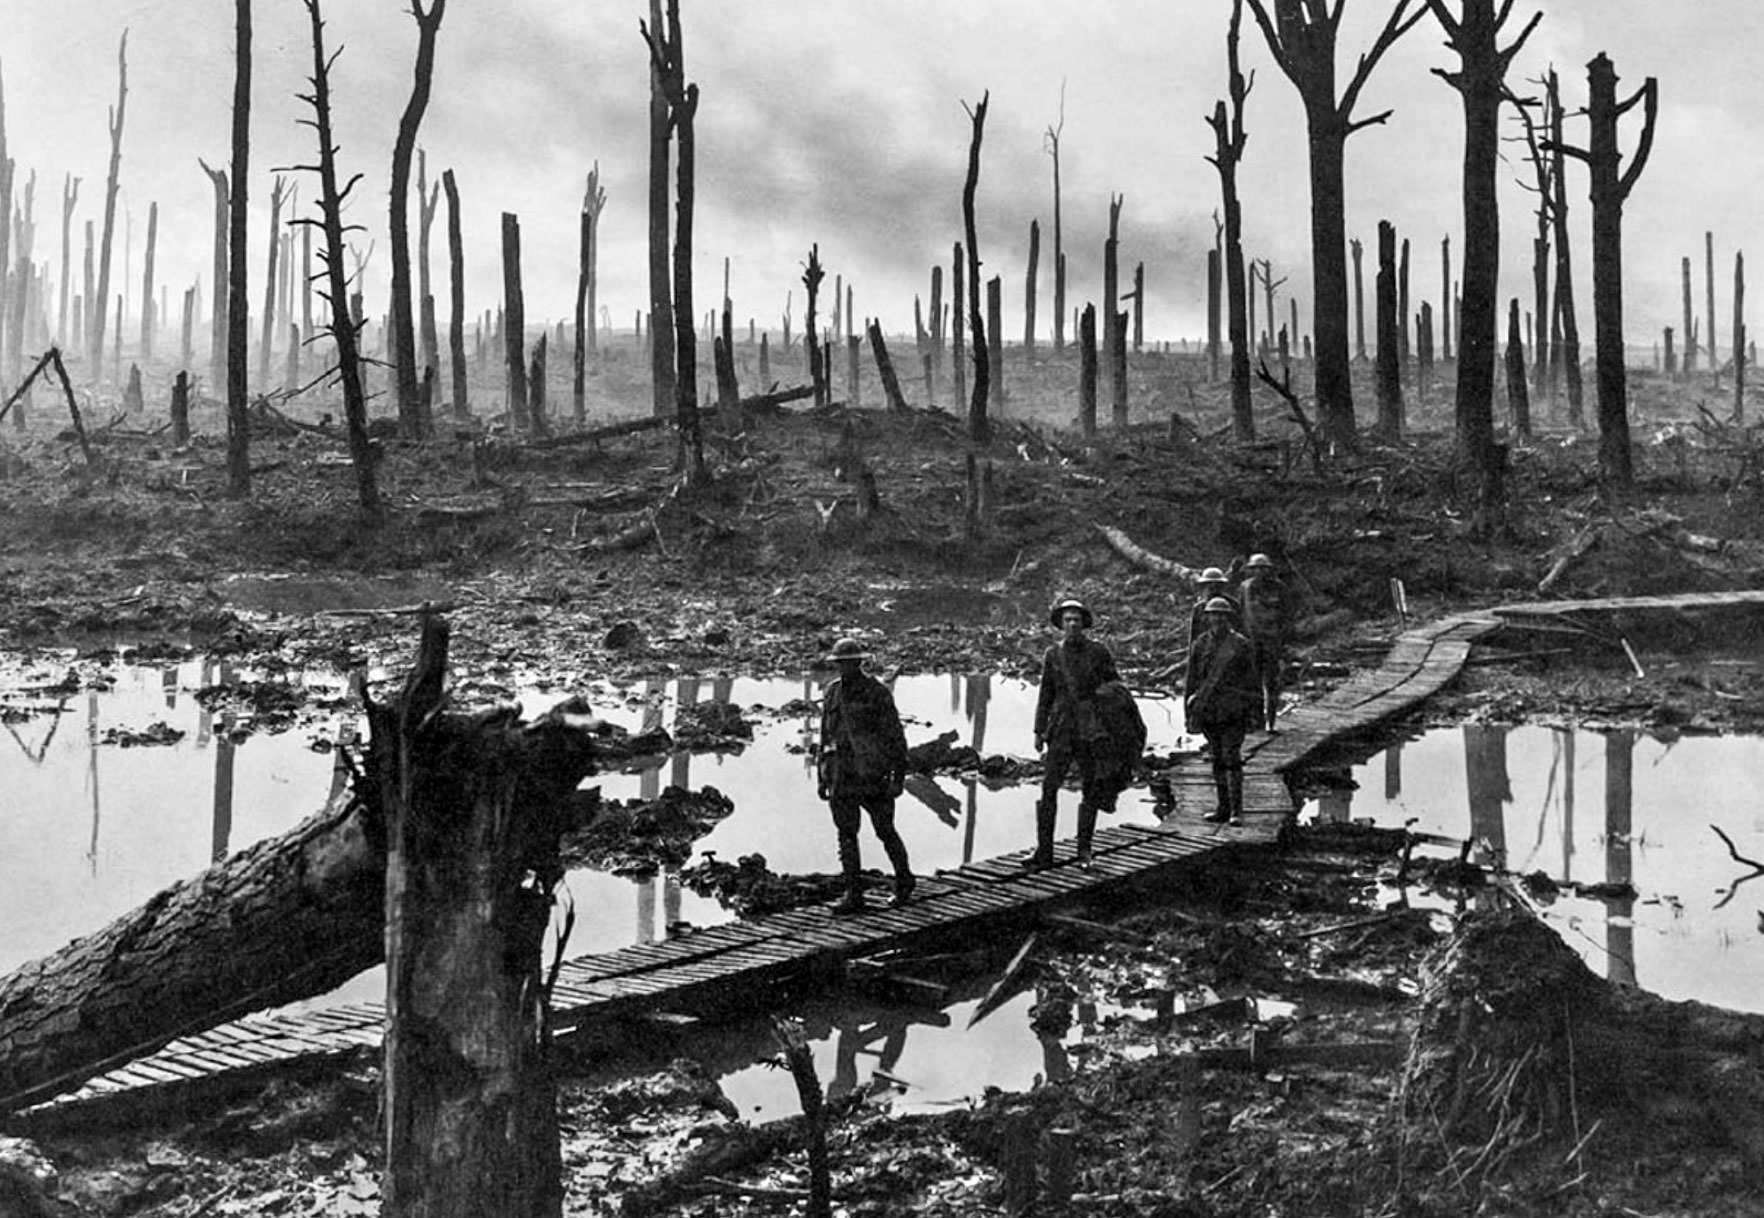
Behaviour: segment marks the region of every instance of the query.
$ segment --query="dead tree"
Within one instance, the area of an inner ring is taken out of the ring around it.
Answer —
[[[6,317],[11,288],[9,277],[12,260],[11,251],[14,176],[15,166],[8,149],[5,125],[4,94],[3,81],[0,81],[0,317]],[[4,336],[0,334],[0,354],[4,353]]]
[[[1534,214],[1536,226],[1533,242],[1534,323],[1532,360],[1534,393],[1537,398],[1553,397],[1554,387],[1551,377],[1550,312],[1551,164],[1541,145],[1539,125],[1532,115],[1532,109],[1538,105],[1536,99],[1519,97],[1508,89],[1505,95],[1518,113],[1535,184],[1526,188],[1536,192],[1537,204]]]
[[[158,209],[156,201],[150,204],[143,277],[143,291],[141,321],[141,335],[142,361],[152,360],[155,327],[158,320],[155,314],[154,280]]]
[[[1687,375],[1695,371],[1697,346],[1695,323],[1693,312],[1691,259],[1687,255],[1681,259],[1682,299],[1685,341],[1684,370]]]
[[[1352,133],[1387,120],[1390,110],[1357,120],[1352,114],[1367,79],[1389,47],[1427,13],[1424,7],[1408,13],[1408,0],[1397,1],[1369,50],[1360,57],[1345,89],[1337,96],[1335,55],[1338,29],[1345,1],[1273,0],[1275,15],[1271,19],[1265,0],[1250,0],[1251,7],[1277,65],[1295,86],[1306,112],[1309,147],[1316,402],[1323,434],[1331,441],[1352,445],[1355,425],[1348,353],[1344,181],[1345,142]]]
[[[228,176],[224,169],[213,169],[199,158],[199,163],[210,180],[214,192],[215,225],[213,246],[210,333],[210,382],[216,392],[224,392],[226,384],[229,313],[229,230],[230,196]]]
[[[1442,288],[1440,321],[1441,349],[1442,362],[1451,362],[1453,358],[1452,332],[1454,317],[1452,310],[1453,298],[1450,247],[1450,236],[1442,237]]]
[[[1026,356],[1033,357],[1035,345],[1036,296],[1040,241],[1039,219],[1032,219],[1030,229],[1029,253],[1026,278],[1024,347]]]
[[[1443,0],[1428,0],[1428,7],[1447,34],[1448,44],[1460,58],[1457,71],[1433,70],[1460,94],[1464,118],[1462,192],[1464,246],[1455,412],[1458,442],[1479,474],[1479,501],[1485,513],[1503,500],[1502,457],[1495,441],[1493,410],[1498,308],[1500,224],[1496,188],[1500,153],[1499,112],[1507,92],[1505,77],[1510,64],[1542,17],[1535,13],[1507,47],[1500,46],[1501,30],[1513,8],[1509,0],[1496,12],[1495,0],[1461,0],[1456,17]],[[1528,403],[1514,402],[1515,414],[1526,419],[1521,435],[1529,433]],[[1509,383],[1514,347],[1509,335]],[[1522,363],[1520,393],[1524,392]]]
[[[995,275],[987,282],[987,313],[989,344],[989,380],[991,396],[996,401],[1001,416],[1007,399],[1004,375],[1002,312],[1002,280]]]
[[[1411,351],[1408,323],[1410,299],[1410,240],[1406,237],[1401,240],[1399,251],[1397,288],[1398,298],[1398,340],[1399,374],[1406,377]]]
[[[1080,430],[1086,437],[1095,436],[1097,424],[1098,359],[1094,304],[1086,304],[1082,311],[1079,324],[1080,368],[1079,402],[1080,406]]]
[[[586,353],[598,350],[596,309],[597,283],[598,221],[606,201],[606,190],[601,186],[597,160],[587,177],[580,222],[580,256],[575,328],[573,405],[577,421],[585,419]]]
[[[528,404],[528,414],[533,434],[538,437],[549,436],[551,431],[547,411],[548,334],[542,328],[532,356],[527,382]]]
[[[966,304],[965,287],[966,265],[963,244],[958,242],[953,245],[952,270],[952,304],[951,337],[953,384],[953,399],[958,407],[967,397],[967,375],[964,357],[966,327],[962,319],[962,311]]]
[[[1560,342],[1552,345],[1559,351],[1565,383],[1569,420],[1576,428],[1584,424],[1579,334],[1573,288],[1571,248],[1569,238],[1563,123],[1564,117],[1557,76],[1552,67],[1545,78],[1545,125],[1551,134],[1545,149],[1551,153],[1552,215],[1556,280],[1553,299],[1553,313],[1561,331]]]
[[[1515,297],[1510,300],[1507,331],[1507,343],[1505,357],[1507,392],[1514,432],[1523,439],[1530,439],[1532,432],[1530,404],[1527,382],[1525,353],[1523,347],[1519,300]]]
[[[825,273],[818,259],[818,242],[812,245],[801,277],[807,297],[804,336],[816,408],[827,406],[830,400],[830,373],[822,346],[819,341],[816,317],[818,291]]]
[[[639,24],[650,50],[652,69],[661,83],[670,127],[677,144],[672,294],[674,329],[674,388],[679,437],[678,462],[691,486],[705,482],[710,474],[704,460],[702,430],[697,400],[696,325],[693,310],[692,267],[695,190],[695,117],[700,95],[698,85],[685,79],[682,30],[678,0],[666,0],[666,31]]]
[[[317,227],[322,241],[319,251],[321,284],[318,294],[329,310],[328,332],[333,343],[338,379],[343,395],[345,423],[357,487],[358,504],[366,518],[378,518],[382,506],[377,487],[376,454],[368,438],[366,398],[359,352],[360,321],[352,316],[346,264],[346,234],[360,228],[343,222],[343,211],[350,192],[361,179],[360,173],[339,185],[330,96],[330,70],[335,58],[326,54],[320,0],[306,0],[314,59],[309,92],[300,96],[312,110],[312,118],[300,120],[314,131],[318,148],[318,163],[300,167],[319,175],[319,218],[296,221],[307,231]]]
[[[235,75],[231,128],[229,216],[226,367],[228,456],[228,494],[242,498],[250,493],[248,389],[248,184],[250,137],[249,128],[251,85],[251,0],[235,0]]]
[[[1209,159],[1219,173],[1223,213],[1223,272],[1227,299],[1232,415],[1235,438],[1246,442],[1254,438],[1248,318],[1242,240],[1242,211],[1236,176],[1248,138],[1243,124],[1245,103],[1254,83],[1253,74],[1245,78],[1240,63],[1242,0],[1234,0],[1226,42],[1228,73],[1227,98],[1218,100],[1208,121],[1215,136],[1215,153]]]
[[[1223,224],[1219,212],[1214,210],[1215,243],[1207,252],[1207,349],[1210,381],[1216,383],[1219,379],[1220,359],[1223,345],[1224,291]]]
[[[932,356],[935,367],[941,368],[944,357],[947,312],[943,300],[943,268],[939,265],[934,265],[931,270],[930,302],[931,322]]]
[[[417,198],[419,210],[418,259],[418,286],[420,343],[424,367],[440,371],[439,339],[436,308],[431,269],[431,232],[439,206],[441,187],[439,181],[431,182],[426,174],[426,151],[419,148],[417,154]],[[426,425],[432,424],[432,420],[425,420]]]
[[[1380,431],[1391,440],[1401,435],[1404,416],[1404,400],[1398,361],[1396,240],[1394,226],[1387,221],[1380,221],[1378,228],[1378,265],[1375,284],[1375,317],[1376,339],[1375,384]]]
[[[77,205],[78,192],[81,179],[67,173],[64,178],[64,190],[62,200],[62,226],[60,283],[56,344],[66,343],[69,332],[70,281],[71,261],[71,229],[73,213]],[[224,206],[220,210],[224,216]]]
[[[1714,256],[1712,231],[1705,231],[1705,267],[1706,313],[1708,329],[1708,360],[1713,385],[1719,389],[1720,362],[1717,355],[1716,335],[1717,331],[1714,280]]]
[[[1355,330],[1355,362],[1363,362],[1366,358],[1363,306],[1363,278],[1362,274],[1363,244],[1357,237],[1350,241],[1353,281]]]
[[[1433,311],[1430,303],[1423,301],[1417,318],[1416,341],[1417,385],[1418,401],[1426,403],[1434,369]]]
[[[985,323],[981,309],[981,290],[975,209],[975,203],[985,119],[989,102],[989,90],[985,90],[981,100],[972,107],[964,106],[971,120],[971,137],[967,170],[963,193],[963,211],[967,252],[968,305],[974,370],[974,378],[968,416],[968,437],[978,444],[989,440],[990,426],[988,416],[990,359]]]
[[[1115,333],[1119,296],[1119,219],[1125,198],[1111,193],[1109,205],[1109,221],[1103,256],[1102,325],[1100,337],[1105,367],[1104,376],[1108,383],[1111,416],[1116,426],[1125,426],[1124,412],[1125,396],[1124,387],[1114,384]]]
[[[651,47],[648,201],[648,256],[650,339],[653,413],[661,417],[676,411],[675,356],[670,319],[673,315],[670,250],[670,228],[671,192],[669,176],[673,129],[665,79],[666,66]],[[662,0],[649,0],[649,26],[660,32],[663,27]],[[789,321],[785,321],[784,348],[789,350]]]
[[[271,216],[269,228],[269,246],[266,265],[264,306],[262,315],[258,383],[260,392],[268,390],[272,380],[271,355],[276,313],[276,287],[281,228],[281,211],[286,185],[284,178],[279,174],[273,178],[271,197]]]
[[[412,90],[398,124],[391,165],[389,232],[391,247],[392,306],[391,317],[399,433],[407,438],[421,438],[426,432],[420,404],[420,384],[417,369],[417,335],[413,319],[408,206],[412,161],[419,129],[428,103],[432,82],[436,40],[447,0],[431,0],[426,9],[422,0],[410,0],[410,13],[417,23],[419,35]]]
[[[872,318],[868,324],[867,333],[883,387],[887,407],[890,411],[903,412],[908,408],[889,354],[879,321]]]
[[[467,374],[464,334],[464,291],[463,248],[459,199],[454,172],[450,169],[443,172],[442,183],[448,203],[448,227],[450,278],[450,317],[449,336],[452,388],[452,411],[454,418],[462,420],[468,417]]]
[[[524,429],[529,426],[527,371],[524,348],[525,318],[521,271],[520,229],[518,216],[504,211],[501,217],[501,240],[504,286],[504,351],[509,413],[514,426]]]
[[[1734,423],[1744,423],[1745,366],[1747,357],[1746,328],[1744,320],[1744,272],[1743,253],[1736,252],[1734,266],[1732,359],[1734,370],[1734,396],[1733,419]]]
[[[116,203],[119,186],[121,146],[126,111],[127,85],[126,51],[127,32],[126,28],[120,42],[118,55],[119,81],[117,105],[109,110],[108,122],[111,141],[111,149],[107,181],[101,246],[95,299],[88,300],[89,345],[88,350],[93,376],[98,376],[101,370],[106,330],[106,304],[109,294],[110,267]],[[118,316],[117,324],[120,331],[122,319]]]
[[[178,367],[182,370],[187,370],[191,362],[193,347],[192,343],[194,322],[196,310],[196,289],[194,287],[184,290],[183,307]]]
[[[1053,342],[1055,355],[1063,353],[1065,338],[1065,308],[1066,266],[1063,246],[1061,180],[1060,175],[1060,139],[1063,131],[1065,82],[1062,78],[1060,95],[1059,118],[1044,132],[1044,146],[1053,162],[1054,245],[1054,288],[1053,303],[1054,331]]]
[[[1608,488],[1621,494],[1633,486],[1633,466],[1627,410],[1627,381],[1623,340],[1622,251],[1622,208],[1646,164],[1653,141],[1658,110],[1658,86],[1651,76],[1635,94],[1620,103],[1616,95],[1617,76],[1610,58],[1602,52],[1589,63],[1589,138],[1586,148],[1558,145],[1563,153],[1587,163],[1591,180],[1594,303],[1601,477]],[[1640,102],[1644,108],[1644,124],[1635,153],[1625,169],[1618,145],[1618,119]]]

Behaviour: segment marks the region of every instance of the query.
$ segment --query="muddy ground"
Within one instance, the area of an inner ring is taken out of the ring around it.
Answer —
[[[1401,579],[1411,620],[1530,598],[1566,555],[1547,594],[1572,597],[1764,587],[1764,442],[1702,409],[1718,395],[1638,371],[1632,384],[1639,490],[1625,501],[1598,494],[1594,438],[1545,408],[1536,439],[1511,438],[1510,504],[1491,530],[1475,528],[1471,479],[1452,457],[1444,392],[1409,408],[1414,438],[1319,456],[1273,400],[1258,405],[1259,442],[1231,444],[1222,393],[1197,357],[1136,356],[1131,427],[1086,438],[1070,427],[1071,360],[1012,364],[1013,395],[989,445],[972,450],[959,419],[932,411],[785,410],[707,426],[712,484],[683,490],[664,431],[539,449],[490,418],[419,445],[380,439],[384,518],[363,521],[339,434],[316,429],[324,402],[281,403],[305,428],[268,422],[253,441],[254,489],[244,502],[225,497],[223,425],[213,403],[197,409],[195,444],[169,448],[160,410],[114,420],[105,402],[88,402],[88,419],[109,419],[88,462],[43,397],[0,455],[0,649],[85,683],[119,652],[160,659],[194,648],[233,656],[265,676],[312,665],[399,667],[415,646],[415,606],[446,608],[461,685],[490,691],[518,674],[562,685],[669,673],[797,673],[844,633],[873,643],[881,668],[1037,674],[1053,598],[1084,596],[1129,679],[1149,687],[1179,681],[1189,588],[1114,551],[1096,527],[1108,524],[1148,551],[1193,568],[1267,551],[1290,572],[1305,623],[1290,674],[1301,698],[1374,661],[1402,627],[1390,581]],[[1524,1152],[1467,1160],[1394,1104],[1403,1063],[1384,1050],[1258,1070],[1196,1068],[1187,1051],[1249,1043],[1242,1006],[1196,1027],[1123,1020],[1119,1049],[1076,1064],[1072,1079],[940,1117],[893,1118],[868,1102],[839,1117],[834,1173],[849,1213],[1002,1213],[1004,1131],[1026,1110],[1038,1129],[1076,1129],[1076,1214],[1755,1213],[1755,1168],[1722,1138],[1687,1139],[1641,1156],[1627,1135],[1594,1140],[1568,1165],[1558,1136]],[[1131,933],[1054,941],[1037,966],[1056,1018],[1064,994],[1143,994],[1153,973],[1191,992],[1291,994],[1301,1011],[1287,1040],[1396,1043],[1413,1023],[1423,957],[1449,924],[1420,914],[1393,916],[1347,934],[1300,935],[1376,912],[1388,844],[1313,843],[1286,857],[1246,861],[1182,902],[1095,913]],[[57,1183],[16,1193],[55,1198],[43,1212],[323,1214],[375,1211],[373,1075],[369,1061],[317,1080],[288,1079],[187,1121],[163,1117],[122,1131],[60,1130],[36,1143]],[[1424,715],[1441,721],[1547,719],[1642,726],[1657,732],[1756,730],[1764,723],[1764,668],[1755,647],[1630,659],[1607,638],[1500,637]],[[679,1164],[684,1136],[757,1141],[667,1213],[796,1213],[802,1154],[792,1128],[731,1135],[704,1072],[680,1065],[614,1083],[565,1082],[570,1210],[584,1213]],[[636,361],[611,357],[596,370],[595,405],[642,410]],[[968,513],[968,452],[977,455],[981,509]],[[872,474],[880,509],[859,512],[859,489]],[[987,979],[1001,962],[974,958],[963,975]]]

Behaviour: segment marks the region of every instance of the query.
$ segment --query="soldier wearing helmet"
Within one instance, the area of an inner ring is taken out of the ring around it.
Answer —
[[[1280,707],[1280,693],[1285,644],[1291,617],[1289,596],[1268,554],[1256,553],[1251,555],[1244,567],[1246,576],[1240,590],[1245,633],[1251,643],[1262,691],[1260,725],[1273,732]]]
[[[1196,578],[1196,598],[1191,609],[1189,624],[1189,639],[1191,648],[1196,640],[1204,633],[1203,613],[1206,605],[1215,598],[1225,599],[1230,606],[1233,616],[1232,626],[1241,633],[1243,628],[1241,610],[1237,600],[1230,592],[1230,579],[1222,569],[1216,566],[1211,566],[1204,569]]]
[[[838,838],[838,850],[846,892],[833,911],[840,915],[859,913],[866,909],[858,834],[865,810],[896,874],[893,905],[906,903],[915,885],[904,844],[894,824],[894,801],[902,792],[908,760],[904,730],[889,688],[863,671],[862,661],[869,655],[856,639],[842,638],[826,658],[836,665],[840,676],[828,686],[823,700],[818,763],[818,796],[829,803]]]
[[[1202,607],[1204,630],[1191,646],[1184,686],[1186,724],[1206,737],[1215,783],[1218,807],[1204,819],[1215,823],[1236,822],[1242,813],[1242,745],[1248,730],[1259,714],[1261,691],[1250,642],[1233,627],[1237,607],[1228,598],[1215,596]]]
[[[1029,867],[1038,870],[1052,866],[1059,790],[1070,767],[1077,766],[1082,790],[1078,813],[1077,858],[1088,865],[1098,809],[1113,806],[1115,796],[1099,782],[1099,762],[1107,751],[1108,733],[1097,703],[1098,691],[1106,684],[1120,679],[1109,648],[1085,636],[1093,621],[1091,611],[1078,598],[1066,598],[1050,608],[1050,623],[1062,631],[1062,639],[1045,653],[1034,724],[1035,748],[1046,751],[1041,796],[1036,806],[1037,846]]]

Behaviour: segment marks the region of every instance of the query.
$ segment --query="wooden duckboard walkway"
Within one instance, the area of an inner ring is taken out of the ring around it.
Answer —
[[[1232,846],[1271,843],[1296,809],[1285,775],[1331,744],[1414,707],[1456,678],[1475,641],[1501,628],[1504,617],[1670,612],[1718,602],[1764,606],[1762,592],[1524,605],[1417,626],[1400,635],[1378,668],[1357,674],[1322,698],[1287,712],[1276,733],[1257,733],[1245,744],[1244,824],[1218,827],[1200,820],[1215,804],[1210,767],[1195,762],[1170,774],[1175,809],[1159,826],[1121,825],[1098,829],[1091,869],[1073,866],[1073,842],[1060,842],[1053,870],[1026,874],[1027,849],[921,879],[912,903],[898,910],[879,907],[861,916],[836,919],[816,906],[696,931],[667,941],[572,959],[561,966],[553,997],[553,1026],[562,1031],[601,1021],[671,1012],[688,1014],[730,1004],[760,1008],[791,985],[837,973],[850,960],[944,936],[1033,920],[1045,912],[1131,884],[1174,877]],[[60,1108],[148,1090],[191,1086],[208,1079],[381,1044],[384,1011],[379,1003],[360,1003],[319,1010],[254,1015],[172,1041],[156,1052],[87,1081],[80,1089],[38,1107]]]

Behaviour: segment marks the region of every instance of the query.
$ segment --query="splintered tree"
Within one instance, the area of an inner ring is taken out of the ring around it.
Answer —
[[[418,25],[419,37],[412,91],[400,119],[394,145],[391,169],[389,228],[392,269],[392,320],[396,393],[400,434],[408,438],[418,438],[427,433],[417,369],[417,346],[411,299],[410,244],[408,229],[408,199],[413,156],[418,133],[430,95],[437,37],[447,0],[431,0],[426,9],[422,0],[410,0],[410,13]]]
[[[465,300],[464,295],[463,248],[459,199],[455,177],[451,168],[443,172],[442,184],[448,201],[448,229],[450,272],[450,308],[449,341],[452,388],[452,414],[457,419],[465,419],[468,415],[467,376],[464,331]]]
[[[1249,342],[1242,236],[1242,209],[1237,187],[1237,172],[1247,140],[1243,125],[1244,104],[1253,85],[1253,74],[1247,79],[1241,71],[1239,56],[1242,0],[1234,0],[1227,40],[1229,110],[1226,99],[1218,100],[1208,121],[1215,135],[1215,154],[1207,159],[1215,165],[1220,178],[1223,208],[1224,266],[1228,313],[1232,416],[1235,437],[1242,442],[1254,439]]]
[[[228,458],[228,494],[238,498],[250,494],[249,429],[247,367],[249,339],[247,266],[249,135],[252,25],[251,0],[235,0],[235,75],[231,128],[231,186],[229,212],[226,367]]]
[[[122,135],[126,113],[127,83],[126,49],[128,33],[125,29],[120,42],[118,56],[119,80],[117,105],[110,110],[108,119],[111,147],[95,299],[88,300],[89,358],[93,376],[97,377],[101,371],[106,329],[105,305],[109,298],[109,281],[116,202],[119,186]],[[119,316],[116,320],[119,331],[123,322]]]
[[[823,349],[819,341],[817,327],[817,298],[820,285],[824,278],[824,271],[818,257],[818,243],[814,243],[804,267],[801,279],[805,287],[807,301],[804,334],[816,407],[826,407],[830,398],[830,377]]]
[[[1448,44],[1460,57],[1457,71],[1433,70],[1460,93],[1465,117],[1462,188],[1464,246],[1455,409],[1458,442],[1479,474],[1480,509],[1485,514],[1503,499],[1501,452],[1495,442],[1493,404],[1497,350],[1500,228],[1496,187],[1499,156],[1499,115],[1508,67],[1542,16],[1536,13],[1507,47],[1500,47],[1501,28],[1512,11],[1510,0],[1497,13],[1494,0],[1461,0],[1460,13],[1455,17],[1444,0],[1428,0],[1428,7],[1447,34]]]
[[[286,192],[285,179],[279,174],[273,178],[271,196],[271,216],[269,228],[269,244],[266,266],[263,315],[261,321],[261,333],[258,382],[260,391],[267,391],[272,381],[271,357],[275,318],[277,270],[281,228],[281,211]]]
[[[696,386],[696,323],[693,311],[692,269],[695,174],[695,117],[700,95],[697,82],[687,83],[684,70],[683,34],[677,0],[667,0],[665,30],[652,28],[640,21],[640,29],[649,47],[653,80],[657,81],[666,105],[667,125],[677,141],[674,242],[672,261],[673,325],[674,332],[672,380],[679,438],[679,462],[690,486],[708,480]],[[665,316],[653,323],[665,328]]]
[[[226,169],[215,169],[199,158],[199,163],[211,182],[214,198],[214,228],[212,270],[212,291],[210,329],[210,381],[215,392],[224,394],[227,381],[227,355],[229,316],[228,300],[229,288],[229,237],[230,191]]]
[[[648,224],[649,331],[654,415],[665,416],[676,410],[675,357],[672,326],[672,267],[669,254],[671,195],[669,175],[672,140],[671,110],[664,78],[666,67],[651,44],[651,85],[649,123]],[[659,32],[663,29],[662,0],[649,0],[649,26]],[[785,322],[784,347],[789,347],[789,327]]]
[[[1273,0],[1275,15],[1270,19],[1265,0],[1248,0],[1274,60],[1298,91],[1306,114],[1309,149],[1316,399],[1322,430],[1330,442],[1352,444],[1355,426],[1348,348],[1344,168],[1346,139],[1356,131],[1388,120],[1389,110],[1356,121],[1352,114],[1368,77],[1390,46],[1427,14],[1424,6],[1410,15],[1407,0],[1398,0],[1369,50],[1361,56],[1345,89],[1337,96],[1335,56],[1338,30],[1345,0]]]
[[[1063,250],[1062,207],[1060,169],[1060,141],[1064,123],[1065,80],[1061,81],[1059,117],[1044,133],[1044,145],[1053,162],[1054,270],[1053,315],[1054,321],[1053,344],[1056,355],[1063,353],[1065,338],[1065,306],[1066,264]]]
[[[150,204],[145,258],[143,276],[143,293],[141,317],[141,335],[142,361],[152,360],[154,333],[156,322],[154,299],[155,258],[158,223],[158,206],[156,201]]]
[[[424,366],[439,373],[440,368],[439,337],[431,268],[431,232],[438,209],[441,190],[440,182],[428,180],[426,169],[426,151],[419,148],[417,155],[417,193],[419,209],[418,260],[418,282],[420,343]]]
[[[963,104],[971,120],[971,137],[967,170],[963,193],[963,210],[967,255],[966,276],[974,378],[968,416],[968,432],[971,440],[983,444],[989,437],[988,402],[990,357],[982,308],[975,204],[985,120],[989,101],[989,89],[973,107]]]
[[[348,280],[345,269],[345,234],[360,228],[343,224],[342,215],[347,196],[360,179],[359,173],[339,187],[336,160],[337,147],[332,130],[329,75],[335,57],[326,55],[320,0],[305,0],[310,22],[313,57],[311,92],[300,96],[311,108],[314,116],[300,121],[317,134],[318,164],[301,168],[318,174],[320,185],[318,220],[300,219],[297,224],[319,228],[322,239],[319,254],[321,276],[320,297],[329,307],[330,320],[327,328],[334,345],[350,450],[356,475],[359,504],[367,517],[377,517],[381,509],[375,469],[375,457],[367,432],[367,411],[358,344],[359,324],[350,316]]]
[[[1564,117],[1557,74],[1552,67],[1545,78],[1545,112],[1543,125],[1550,135],[1545,148],[1551,155],[1551,216],[1555,249],[1555,285],[1552,307],[1555,325],[1561,330],[1559,342],[1554,343],[1563,372],[1570,422],[1577,427],[1584,424],[1579,334],[1573,288],[1571,245],[1569,235],[1565,164]]]
[[[529,426],[527,369],[524,350],[525,331],[524,298],[521,276],[521,249],[519,219],[514,213],[503,212],[501,216],[501,243],[504,289],[504,313],[503,332],[507,390],[510,418],[516,427],[523,428]]]
[[[606,203],[606,190],[601,183],[597,160],[587,176],[580,221],[579,279],[576,301],[573,402],[574,412],[578,422],[586,417],[586,353],[598,350],[597,292],[598,222]]]
[[[81,179],[68,174],[64,178],[64,189],[62,201],[62,227],[60,281],[56,343],[60,345],[67,343],[69,325],[72,216],[77,205],[78,191]],[[224,219],[224,206],[219,210]]]
[[[1534,313],[1532,362],[1534,394],[1540,401],[1553,395],[1554,383],[1551,377],[1550,309],[1551,208],[1552,204],[1551,159],[1543,150],[1541,126],[1531,112],[1541,104],[1534,98],[1521,98],[1509,90],[1505,95],[1519,116],[1534,184],[1520,183],[1537,194],[1535,214],[1536,230],[1533,239],[1533,267]],[[1446,272],[1449,285],[1449,267]]]
[[[1627,386],[1623,332],[1622,257],[1622,208],[1645,166],[1654,138],[1658,107],[1658,83],[1652,76],[1629,98],[1619,103],[1616,93],[1617,77],[1612,61],[1602,52],[1588,63],[1589,93],[1589,138],[1586,148],[1558,145],[1563,153],[1585,162],[1589,168],[1592,214],[1596,373],[1600,438],[1599,461],[1601,477],[1609,489],[1622,493],[1633,485],[1633,469],[1627,410]],[[1618,120],[1639,103],[1644,107],[1643,127],[1635,153],[1625,169],[1618,145]]]

